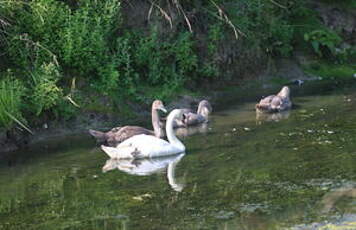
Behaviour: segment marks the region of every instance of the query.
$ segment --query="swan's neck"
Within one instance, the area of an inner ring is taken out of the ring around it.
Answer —
[[[162,136],[162,130],[160,126],[160,119],[158,111],[156,109],[152,108],[152,124],[154,131],[155,136],[159,138]]]
[[[168,182],[173,189],[178,192],[182,191],[183,187],[183,185],[177,183],[175,179],[175,170],[176,166],[181,159],[184,155],[183,153],[182,155],[178,157],[179,158],[175,160],[168,165],[167,172],[167,176]]]
[[[166,133],[168,141],[174,146],[180,149],[182,150],[180,151],[185,151],[185,147],[182,143],[175,135],[173,129],[173,125],[176,117],[168,116],[166,124]]]

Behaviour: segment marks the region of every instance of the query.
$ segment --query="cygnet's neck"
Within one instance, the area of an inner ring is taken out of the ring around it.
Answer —
[[[159,138],[162,137],[162,130],[160,126],[160,119],[158,111],[153,106],[152,109],[151,114],[152,120],[152,124],[154,131],[155,136]]]
[[[281,91],[277,94],[277,96],[285,98],[289,98],[290,91],[289,88],[285,87],[283,87]]]
[[[197,114],[198,114],[202,116],[207,120],[208,120],[209,113],[209,109],[205,106],[203,106],[199,105],[197,112]]]
[[[179,113],[179,110],[173,110],[169,115],[167,119],[166,126],[166,132],[167,138],[170,143],[171,144],[176,147],[180,149],[182,152],[185,151],[185,147],[182,143],[175,135],[173,130],[173,126],[174,122],[177,117],[177,113]]]

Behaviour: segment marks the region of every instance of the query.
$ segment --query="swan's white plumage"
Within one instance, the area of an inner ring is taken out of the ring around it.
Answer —
[[[179,110],[173,110],[168,117],[166,131],[169,142],[153,136],[143,134],[134,136],[128,139],[121,143],[116,147],[112,147],[102,146],[103,151],[104,151],[112,158],[146,158],[153,157],[166,156],[175,154],[180,153],[185,151],[184,145],[177,139],[173,133],[173,120],[182,116],[182,112]]]
[[[166,169],[167,175],[168,183],[174,190],[179,192],[183,190],[185,184],[177,183],[175,176],[175,168],[178,163],[182,158],[186,154],[183,153],[171,156],[151,158],[141,159],[114,159],[112,158],[106,161],[105,165],[103,167],[103,173],[111,170],[118,169],[129,174],[134,175],[144,176],[162,172]]]

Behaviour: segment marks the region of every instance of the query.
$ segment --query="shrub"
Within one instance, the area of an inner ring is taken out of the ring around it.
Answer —
[[[33,72],[30,74],[32,78],[32,85],[33,93],[30,99],[32,103],[33,107],[32,111],[38,116],[42,111],[51,109],[52,107],[56,106],[59,100],[62,99],[63,95],[62,89],[56,85],[61,76],[57,67],[52,63],[47,64],[43,64]]]
[[[309,42],[311,45],[315,53],[320,57],[330,57],[330,53],[334,57],[336,53],[336,48],[340,43],[342,40],[336,33],[325,29],[320,29],[307,33],[305,33],[304,37],[305,41]]]

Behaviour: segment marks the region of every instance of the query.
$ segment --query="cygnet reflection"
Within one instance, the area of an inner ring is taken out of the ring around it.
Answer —
[[[290,110],[274,113],[268,113],[257,110],[256,111],[256,121],[260,124],[264,122],[268,122],[273,121],[278,122],[285,119],[288,119],[290,115]]]
[[[162,172],[167,168],[167,177],[169,185],[176,191],[179,192],[183,190],[185,184],[180,184],[176,182],[175,177],[175,168],[178,163],[183,157],[186,153],[181,153],[181,154],[164,157],[151,158],[139,159],[108,159],[102,169],[104,173],[117,168],[119,170],[127,173],[133,175],[143,176],[147,176],[156,173]]]
[[[208,132],[208,123],[202,123],[202,124],[194,126],[186,127],[177,128],[175,131],[175,134],[179,137],[185,137],[200,133],[202,133],[203,134]]]

